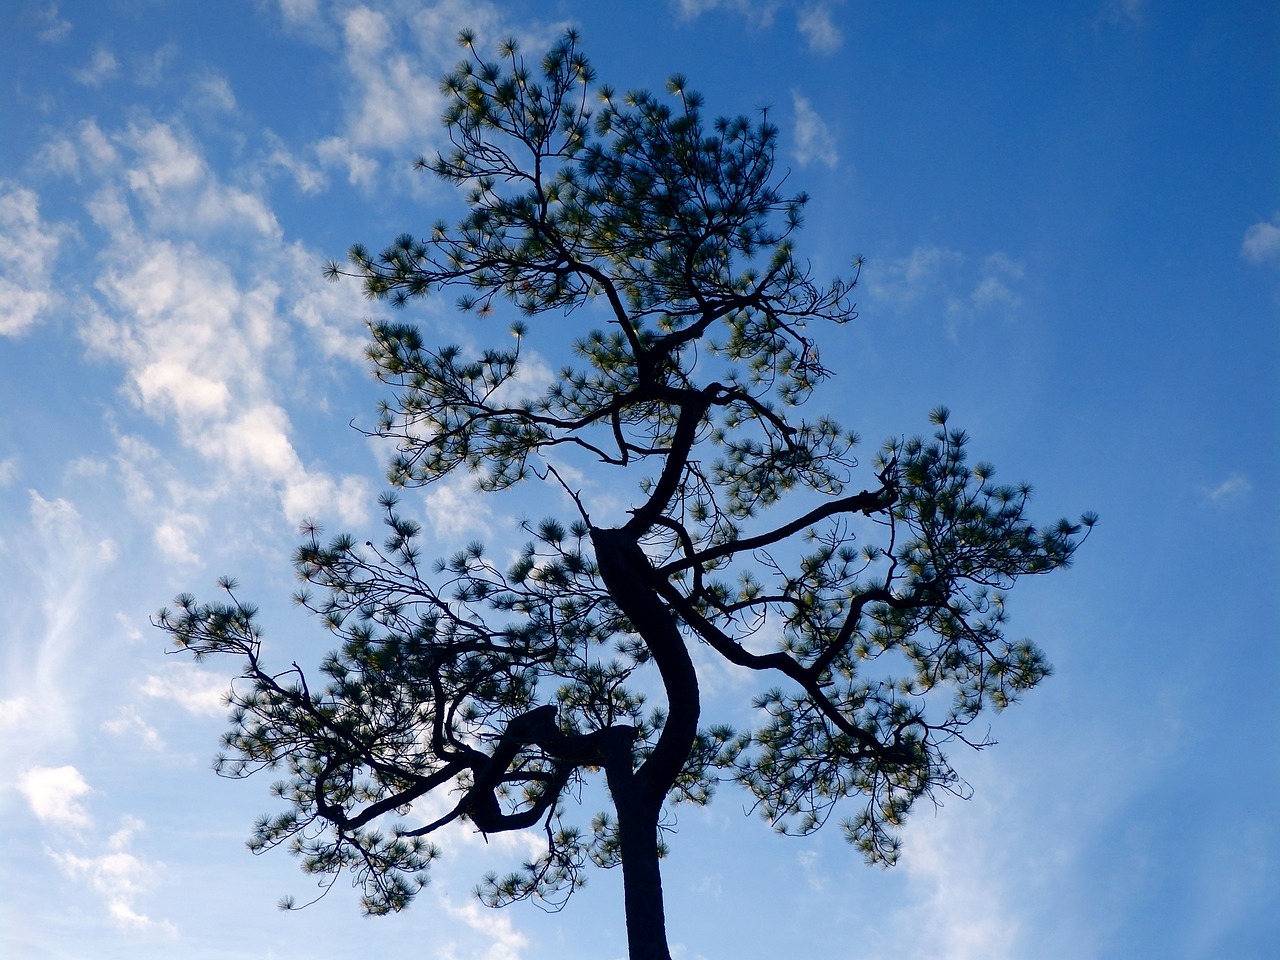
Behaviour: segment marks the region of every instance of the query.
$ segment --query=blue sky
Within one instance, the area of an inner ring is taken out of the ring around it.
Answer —
[[[432,960],[622,957],[620,878],[599,873],[562,914],[481,908],[468,894],[482,873],[522,855],[524,840],[453,834],[430,887],[404,915],[365,920],[345,885],[302,914],[275,910],[280,895],[307,896],[311,883],[283,853],[254,858],[242,846],[255,815],[272,808],[268,781],[224,782],[208,770],[223,723],[224,668],[171,658],[147,618],[182,589],[210,596],[216,576],[234,573],[261,607],[281,662],[319,660],[325,637],[288,605],[296,524],[305,517],[371,536],[386,455],[347,425],[372,422],[378,392],[360,360],[363,321],[384,309],[319,273],[354,240],[374,247],[458,213],[457,197],[410,166],[440,143],[437,77],[457,59],[456,30],[470,25],[486,44],[513,34],[534,54],[574,24],[602,79],[617,88],[656,88],[682,71],[716,114],[770,109],[789,185],[813,195],[798,249],[826,276],[864,254],[859,319],[825,347],[838,377],[817,400],[869,439],[926,431],[928,409],[944,402],[1005,480],[1031,480],[1044,519],[1095,509],[1103,519],[1072,570],[1017,587],[1011,630],[1037,639],[1057,673],[991,727],[999,747],[954,759],[976,797],[914,814],[897,869],[868,868],[834,831],[801,841],[776,837],[727,787],[705,811],[682,810],[665,871],[671,937],[680,958],[832,956],[913,960],[1270,957],[1280,934],[1280,736],[1280,525],[1276,503],[1280,385],[1280,16],[1273,4],[1111,0],[1020,5],[712,0],[564,2],[10,0],[0,41],[0,936],[0,953],[30,960],[354,956],[404,950]],[[545,508],[537,489],[488,500],[452,480],[405,499],[443,554],[475,538],[506,546],[513,516]],[[462,320],[444,298],[416,303],[407,314],[441,342],[481,345],[506,333]],[[726,673],[715,682],[730,715],[751,695],[749,682]],[[553,370],[561,331],[549,329],[533,359]]]

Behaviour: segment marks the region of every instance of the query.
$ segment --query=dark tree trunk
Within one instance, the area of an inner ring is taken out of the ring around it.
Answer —
[[[670,960],[665,923],[665,915],[658,849],[658,809],[650,809],[650,804],[637,801],[633,795],[635,778],[629,772],[606,770],[617,812],[624,887],[624,904],[629,960]]]
[[[618,816],[620,851],[623,870],[625,911],[630,960],[669,960],[658,850],[658,824],[663,803],[683,769],[696,738],[700,711],[700,698],[696,672],[676,620],[653,588],[654,571],[636,541],[623,531],[593,528],[592,537],[601,576],[612,598],[647,645],[660,672],[668,703],[668,716],[656,743],[639,769],[633,769],[634,751],[606,752],[605,772]]]

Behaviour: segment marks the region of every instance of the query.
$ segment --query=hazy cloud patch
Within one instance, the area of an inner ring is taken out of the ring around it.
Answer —
[[[814,108],[808,99],[793,91],[792,96],[795,119],[794,133],[796,144],[795,155],[798,162],[803,166],[813,162],[818,162],[830,169],[835,169],[839,159],[835,138],[827,125]]]
[[[104,48],[99,48],[93,55],[88,64],[83,68],[73,71],[72,75],[76,82],[91,88],[99,88],[108,80],[115,76],[119,71],[120,64],[114,55]]]
[[[827,55],[835,53],[843,44],[844,38],[842,32],[833,20],[828,6],[824,3],[802,5],[797,11],[797,29],[806,40],[810,50],[816,53]]]
[[[443,900],[444,909],[488,941],[488,948],[477,955],[472,948],[460,953],[454,945],[445,946],[438,956],[443,960],[521,960],[528,942],[526,937],[515,929],[508,913],[485,908],[472,900],[458,905]]]
[[[127,707],[111,719],[104,722],[102,728],[113,735],[128,739],[130,743],[140,744],[152,750],[159,751],[164,749],[165,745],[157,730],[153,727],[133,708]]]
[[[456,541],[467,537],[486,536],[492,532],[493,511],[485,496],[474,489],[474,479],[466,474],[454,474],[427,487],[424,496],[425,510],[433,532],[437,537]]]
[[[994,252],[976,261],[955,249],[927,244],[917,246],[905,257],[869,261],[862,275],[870,297],[895,310],[915,309],[924,303],[938,308],[945,319],[945,336],[956,341],[967,326],[985,317],[1013,315],[1022,305],[1021,285],[1026,275],[1024,264],[1002,252]]]
[[[0,336],[16,336],[31,328],[55,305],[53,270],[59,247],[68,231],[64,225],[48,223],[40,217],[38,195],[30,189],[0,182]]]
[[[60,15],[58,3],[50,1],[33,5],[29,13],[37,27],[37,39],[44,43],[58,43],[65,39],[72,30],[72,23]]]
[[[1246,498],[1252,491],[1252,484],[1247,477],[1240,473],[1233,473],[1217,485],[1201,487],[1201,493],[1210,504],[1217,506],[1223,506]]]
[[[166,82],[170,67],[178,61],[179,51],[178,44],[170,42],[159,47],[150,55],[136,59],[133,64],[135,82],[144,87],[156,87]]]
[[[384,151],[421,150],[420,143],[431,143],[435,138],[444,103],[435,74],[440,64],[423,64],[419,59],[391,46],[391,40],[396,34],[387,15],[358,5],[345,15],[342,26],[346,64],[353,81],[353,89],[349,92],[344,134],[321,153],[339,157],[346,153],[359,154],[367,150]]]
[[[138,896],[155,885],[157,865],[143,860],[130,850],[134,836],[145,824],[135,817],[125,817],[121,828],[109,837],[102,853],[95,856],[81,856],[73,853],[50,851],[50,855],[68,877],[85,883],[104,900],[112,923],[123,929],[160,931],[171,935],[177,932],[168,921],[157,921],[139,912],[134,904]]]
[[[151,674],[144,679],[139,688],[141,693],[152,698],[174,703],[193,715],[222,716],[226,713],[225,697],[232,685],[228,677],[207,671],[189,662],[176,660],[170,662],[162,673]]]
[[[292,521],[334,510],[347,522],[363,518],[364,481],[349,477],[335,479],[302,463],[293,445],[291,420],[275,395],[281,373],[291,368],[294,345],[286,305],[292,300],[276,276],[245,279],[232,264],[193,242],[133,236],[96,282],[105,307],[88,316],[81,333],[97,355],[123,363],[129,392],[138,406],[160,421],[173,420],[180,440],[219,467],[214,478],[251,476],[277,486],[284,514]],[[299,249],[277,245],[264,252],[265,263],[258,266],[305,291],[317,286],[316,280],[298,276]],[[325,326],[325,304],[311,304],[306,320],[331,344],[340,338]],[[103,216],[120,235],[129,236],[138,230],[125,212]],[[163,165],[175,173],[147,176],[146,183],[190,177],[191,164]],[[162,533],[160,546],[182,555],[195,554],[170,531]]]
[[[22,543],[22,551],[11,577],[12,596],[22,598],[5,611],[14,636],[24,640],[8,652],[7,661],[0,666],[0,750],[11,753],[10,766],[17,766],[23,758],[41,757],[74,741],[76,734],[76,704],[99,679],[94,676],[92,650],[86,643],[86,635],[93,636],[85,622],[91,606],[91,591],[100,583],[120,553],[117,543],[103,534],[93,519],[86,519],[70,500],[44,497],[36,490],[29,490],[26,524],[16,516],[9,518],[14,538]]]
[[[299,191],[305,195],[314,195],[322,192],[328,187],[328,178],[322,170],[308,162],[291,149],[276,135],[268,132],[266,136],[271,148],[265,159],[266,167],[282,170],[290,177]]]
[[[903,308],[938,290],[965,262],[964,256],[958,251],[948,248],[930,245],[917,245],[904,257],[869,260],[862,276],[870,296],[892,307]]]
[[[286,25],[295,26],[312,26],[318,24],[321,18],[318,0],[279,0],[279,7],[282,19]]]
[[[672,0],[672,6],[680,19],[692,20],[704,14],[715,11],[726,11],[743,16],[752,25],[758,27],[771,27],[778,9],[784,4],[778,0]]]
[[[194,83],[191,96],[195,107],[202,112],[219,112],[228,113],[236,109],[237,101],[227,78],[219,72],[207,71],[200,75]]]
[[[124,181],[141,206],[151,226],[158,229],[202,232],[217,228],[244,229],[268,237],[279,237],[281,231],[275,217],[261,198],[238,187],[222,183],[208,168],[196,144],[185,132],[165,123],[156,122],[147,124],[132,124],[113,139],[133,157],[132,165],[124,172]]]
[[[1107,0],[1099,16],[1102,22],[1112,24],[1128,24],[1134,26],[1141,26],[1145,19],[1146,0]]]
[[[1250,226],[1245,231],[1240,251],[1241,258],[1252,264],[1261,264],[1273,261],[1280,261],[1280,211],[1268,221],[1261,221]]]
[[[941,811],[935,818],[920,812],[911,819],[910,835],[901,864],[912,888],[911,916],[930,916],[928,928],[909,956],[937,958],[941,960],[984,960],[1021,956],[1022,927],[1018,920],[1017,899],[1004,880],[1006,874],[1000,853],[986,838],[1000,835],[1000,826],[992,823],[995,808],[979,801],[962,805],[965,824]]]

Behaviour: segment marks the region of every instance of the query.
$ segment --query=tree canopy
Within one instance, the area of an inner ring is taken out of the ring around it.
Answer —
[[[500,564],[479,545],[435,559],[394,493],[382,496],[387,535],[380,545],[308,528],[294,558],[301,604],[339,641],[314,682],[297,666],[273,667],[254,608],[224,579],[225,599],[205,604],[183,595],[157,621],[184,650],[239,658],[220,773],[236,777],[274,768],[284,809],[257,822],[251,847],[289,846],[312,874],[354,871],[370,914],[408,905],[439,853],[431,837],[459,820],[484,833],[538,829],[546,836],[542,855],[479,887],[486,903],[563,899],[584,881],[589,866],[622,866],[631,958],[668,958],[659,870],[665,805],[708,802],[719,784],[738,783],[777,830],[807,834],[840,812],[839,828],[872,862],[893,863],[904,818],[920,798],[964,789],[947,751],[987,742],[970,731],[982,712],[1005,708],[1050,671],[1034,643],[1005,637],[1005,595],[1018,577],[1065,567],[1094,517],[1037,527],[1028,516],[1029,487],[997,484],[990,464],[969,461],[966,435],[938,408],[931,437],[890,440],[860,468],[856,436],[827,416],[804,413],[831,372],[819,360],[820,336],[856,317],[851,295],[858,276],[820,283],[792,248],[807,197],[787,194],[775,163],[778,134],[766,115],[708,120],[700,97],[675,76],[662,97],[601,87],[572,32],[531,67],[512,41],[489,63],[463,33],[467,57],[443,82],[450,149],[418,162],[424,170],[465,190],[466,217],[420,237],[405,233],[377,256],[358,244],[332,278],[359,277],[369,296],[403,305],[449,287],[460,292],[459,307],[483,317],[515,305],[514,343],[468,356],[457,346],[435,346],[412,324],[372,323],[367,357],[389,392],[371,432],[396,442],[389,478],[397,489],[422,486],[463,470],[486,492],[536,482],[562,490],[569,515],[524,522],[528,542],[512,564]],[[705,707],[698,663],[710,656],[759,677],[752,723],[729,722]],[[547,384],[530,381],[522,352],[532,324],[573,326],[574,359]],[[633,493],[625,508],[605,517],[587,507],[586,482]],[[579,816],[577,786],[598,777],[609,809]]]

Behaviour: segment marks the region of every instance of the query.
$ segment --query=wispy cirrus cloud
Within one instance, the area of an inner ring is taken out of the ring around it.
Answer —
[[[1202,487],[1200,492],[1207,502],[1215,506],[1224,506],[1244,499],[1251,493],[1253,488],[1252,484],[1244,474],[1236,472],[1231,474],[1219,483],[1209,486]]]
[[[70,230],[64,224],[46,222],[40,215],[39,198],[33,189],[0,181],[0,336],[17,336],[31,329],[58,301],[52,274],[59,249]]]
[[[1021,286],[1025,278],[1025,267],[1020,261],[999,250],[976,259],[950,247],[923,244],[915,246],[906,256],[869,261],[863,275],[869,296],[890,309],[904,310],[922,303],[939,306],[946,322],[945,335],[954,341],[974,322],[984,317],[1013,314],[1022,304]]]
[[[24,636],[25,643],[9,648],[0,681],[0,751],[9,765],[18,765],[72,740],[76,731],[76,701],[92,681],[83,668],[85,618],[92,605],[92,586],[115,565],[121,548],[67,498],[42,496],[38,491],[29,490],[27,517],[13,517],[13,533],[24,545],[5,575],[21,600],[5,611],[14,636]]]

